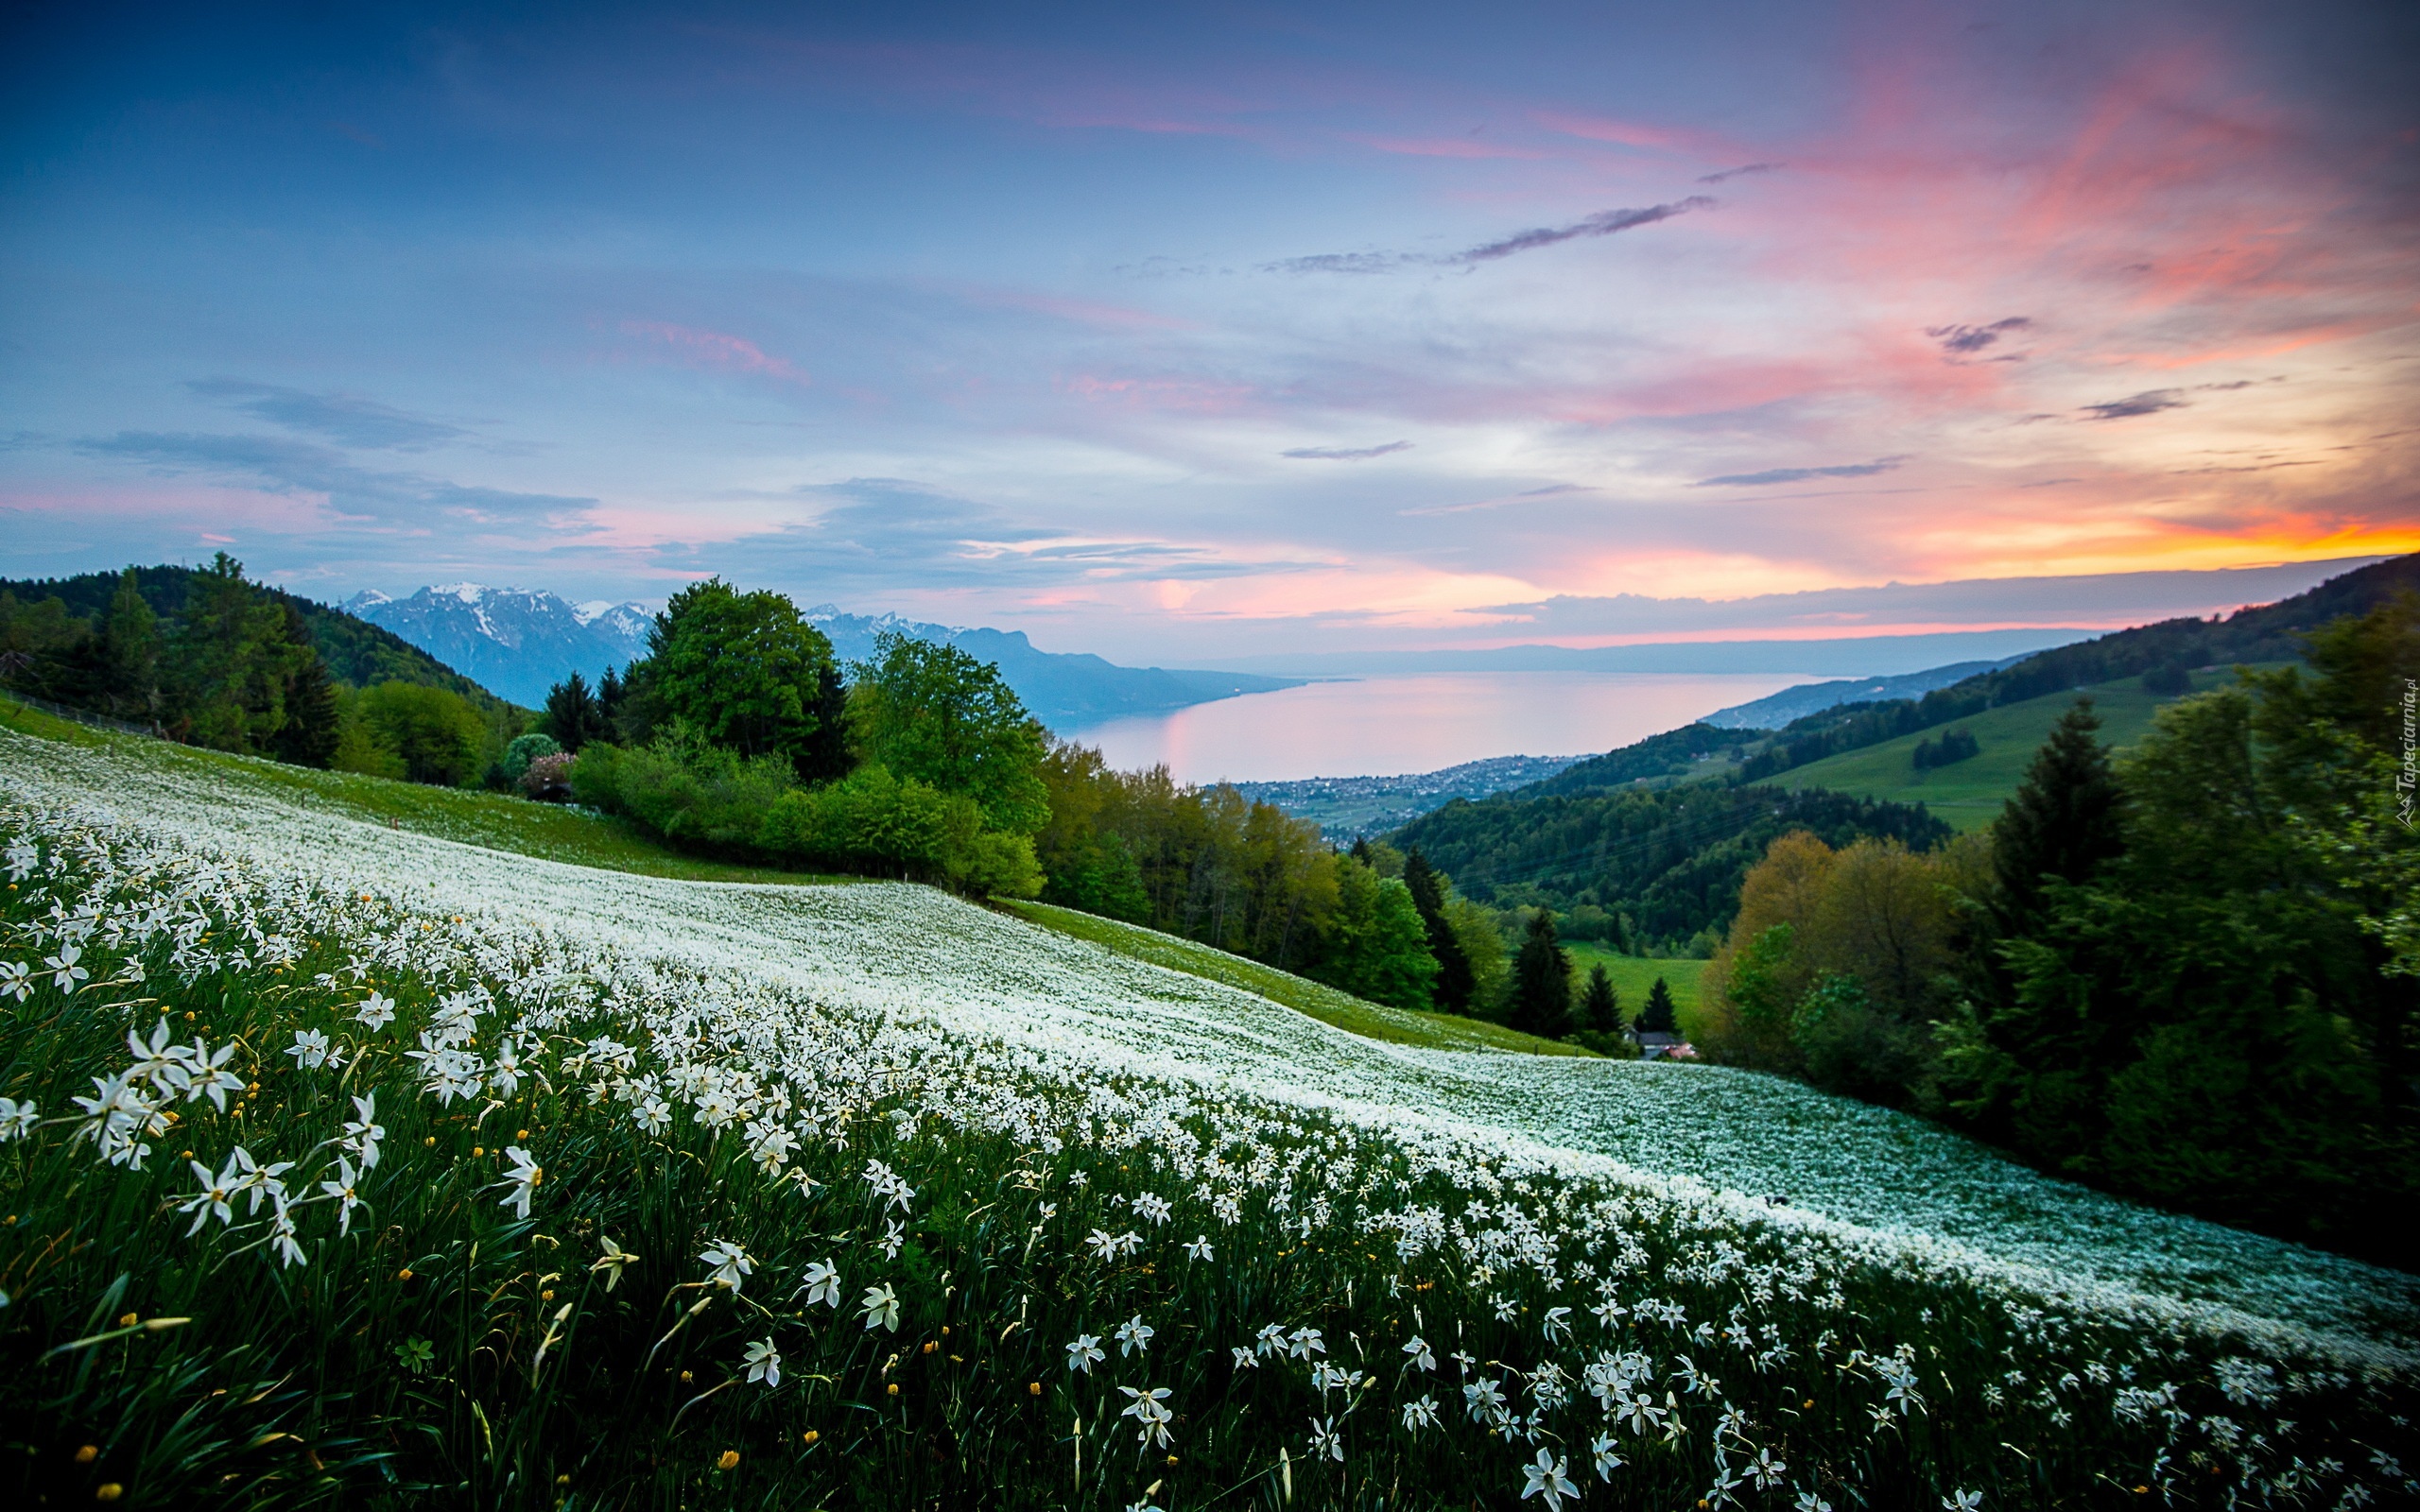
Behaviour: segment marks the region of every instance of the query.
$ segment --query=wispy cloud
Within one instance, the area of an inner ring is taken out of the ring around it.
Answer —
[[[343,446],[358,449],[419,450],[469,433],[459,427],[423,418],[368,399],[338,393],[314,393],[295,388],[229,378],[211,378],[189,382],[185,387],[200,397],[229,401],[232,406],[291,430],[322,436]]]
[[[1944,351],[1955,356],[1970,355],[1995,345],[2007,334],[2031,328],[2032,321],[2026,317],[2012,317],[1982,326],[1960,324],[1926,328],[1926,335],[1939,342]]]
[[[1702,176],[1695,181],[1706,184],[1720,184],[1735,178],[1762,174],[1777,171],[1787,165],[1780,163],[1766,163],[1758,162]]]
[[[683,365],[756,375],[804,385],[812,381],[787,359],[769,354],[753,342],[731,334],[658,321],[624,320],[619,327],[625,335],[644,337],[669,350]]]
[[[1708,196],[1692,196],[1679,201],[1644,207],[1607,210],[1561,226],[1530,229],[1451,254],[1363,252],[1314,254],[1264,264],[1263,270],[1288,273],[1380,273],[1411,266],[1476,266],[1524,252],[1576,240],[1602,237],[1665,221],[1692,211],[1713,208],[1718,202]]]
[[[428,526],[449,522],[489,524],[545,521],[557,531],[581,528],[568,518],[596,504],[596,499],[516,491],[466,485],[414,472],[375,471],[358,467],[333,448],[274,437],[127,431],[80,442],[77,449],[87,455],[134,462],[164,474],[195,473],[283,494],[320,495],[337,514],[397,524]]]
[[[1782,468],[1749,473],[1721,475],[1702,480],[1693,487],[1756,487],[1795,483],[1823,478],[1852,478],[1873,476],[1895,470],[1910,458],[1906,455],[1892,455],[1863,463],[1808,468]]]
[[[1284,457],[1297,459],[1345,461],[1369,459],[1412,449],[1414,443],[1405,439],[1362,448],[1338,448],[1317,447],[1291,449],[1279,454]]]
[[[1407,508],[1396,511],[1399,516],[1409,518],[1438,517],[1493,509],[1549,497],[1580,493],[1594,493],[1598,490],[1586,485],[1556,484],[1471,502]]]
[[[2083,406],[2083,412],[2091,419],[2108,421],[2148,415],[2186,406],[2189,404],[2179,389],[2169,388],[2145,391],[2124,399]]]

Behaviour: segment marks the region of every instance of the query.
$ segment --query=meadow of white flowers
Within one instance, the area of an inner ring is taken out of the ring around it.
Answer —
[[[0,1154],[23,1191],[92,1194],[96,1179],[158,1185],[112,1221],[285,1280],[345,1263],[424,1190],[475,1191],[484,1222],[530,1227],[607,1168],[640,1185],[689,1160],[744,1191],[746,1233],[658,1231],[651,1246],[561,1207],[550,1268],[587,1288],[560,1306],[540,1281],[514,1364],[533,1386],[629,1274],[668,1293],[643,1369],[684,1330],[723,1329],[734,1348],[665,1434],[746,1398],[797,1403],[782,1442],[817,1476],[848,1425],[865,1465],[910,1452],[868,1425],[899,1400],[903,1355],[997,1369],[985,1389],[1064,1419],[999,1429],[1010,1460],[1064,1455],[1040,1502],[1175,1509],[1241,1486],[1255,1500],[1667,1504],[1983,1506],[2157,1496],[2189,1504],[2352,1505],[2406,1496],[2420,1293],[2410,1277],[2110,1200],[2029,1174],[1917,1121],[1730,1071],[1407,1049],[1356,1039],[1247,993],[1124,959],[918,886],[762,887],[667,882],[583,869],[372,827],[128,743],[80,749],[0,732],[8,932],[0,936],[0,1007],[11,1010]],[[95,1298],[46,1296],[32,1229],[10,1213],[0,1269],[11,1314],[84,1320]],[[478,1134],[542,1104],[627,1143],[550,1149],[547,1129]],[[216,1038],[191,992],[237,982],[258,1005],[240,1035]],[[63,1067],[51,1023],[70,1004],[109,1019],[89,1061]],[[972,1387],[912,1442],[1009,1419]],[[101,1308],[87,1334],[135,1335],[160,1321]],[[1216,1486],[1186,1480],[1197,1462],[1233,1470]]]

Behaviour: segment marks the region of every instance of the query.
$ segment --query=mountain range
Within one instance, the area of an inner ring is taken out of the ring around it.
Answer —
[[[1797,719],[1846,703],[1909,698],[2014,664],[2022,655],[1995,661],[1962,662],[1897,676],[1874,677],[1801,685],[1753,701],[1722,709],[1704,716],[1701,723],[1724,729],[1754,730],[1778,730]]]
[[[644,656],[653,608],[637,601],[574,603],[551,592],[460,583],[424,587],[402,598],[369,590],[345,602],[344,610],[406,640],[514,702],[536,708],[551,687],[576,669],[594,680],[609,666],[624,666]],[[1300,679],[1243,673],[1125,667],[1089,654],[1050,653],[1036,648],[1023,632],[913,622],[890,613],[868,617],[823,604],[804,614],[825,633],[843,662],[871,657],[877,637],[889,630],[955,646],[996,666],[1031,713],[1055,730],[1069,730],[1120,717],[1162,713],[1236,695],[1298,686]]]

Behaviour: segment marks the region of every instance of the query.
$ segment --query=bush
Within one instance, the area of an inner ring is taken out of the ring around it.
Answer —
[[[788,756],[775,753],[751,758],[705,744],[678,728],[649,746],[622,753],[615,783],[620,811],[646,829],[669,839],[719,850],[752,846],[766,812],[794,785]]]
[[[359,697],[360,720],[372,741],[400,760],[405,777],[416,782],[448,786],[461,786],[476,772],[487,733],[486,723],[465,698],[446,689],[392,681],[368,688]]]
[[[538,758],[561,753],[562,747],[554,738],[543,732],[532,732],[518,736],[508,745],[500,764],[507,783],[520,784],[531,763]]]
[[[531,761],[520,779],[523,791],[531,798],[548,801],[560,801],[571,796],[569,775],[577,760],[572,753],[561,750],[540,756]]]
[[[898,779],[881,765],[869,765],[834,783],[786,793],[768,808],[754,840],[760,849],[801,861],[846,868],[887,871],[935,880],[971,892],[1030,898],[1041,892],[1043,878],[1029,837],[982,830],[980,811],[969,796],[943,793],[922,782]]]

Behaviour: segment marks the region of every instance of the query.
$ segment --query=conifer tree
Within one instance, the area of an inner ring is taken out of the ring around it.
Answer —
[[[550,734],[562,749],[576,754],[588,741],[604,738],[608,726],[600,700],[592,693],[582,674],[575,668],[564,680],[549,689],[544,711],[544,732]]]
[[[811,783],[847,777],[856,765],[850,747],[847,719],[848,690],[837,667],[828,665],[819,669],[817,694],[813,705],[816,726],[794,760],[800,780]]]
[[[1592,967],[1585,985],[1577,1017],[1580,1028],[1587,1032],[1609,1035],[1618,1032],[1622,1028],[1617,993],[1604,966],[1599,963]]]
[[[278,701],[284,718],[269,740],[270,751],[278,760],[296,765],[325,768],[339,742],[339,706],[334,679],[311,640],[309,629],[299,610],[290,601],[284,603],[276,653],[285,665]]]
[[[1636,1028],[1643,1033],[1652,1032],[1668,1034],[1677,1033],[1677,1021],[1674,1002],[1665,977],[1659,976],[1653,982],[1646,1002],[1636,1021]]]
[[[1543,1038],[1560,1040],[1572,1032],[1568,954],[1560,947],[1551,911],[1542,907],[1533,914],[1516,961],[1511,1008],[1511,1027]]]
[[[2089,698],[2079,698],[2053,729],[1994,827],[1994,851],[1998,923],[2007,935],[2023,935],[2040,915],[2046,877],[2082,885],[2123,850],[2123,793],[2112,770],[2108,753],[2096,737],[2100,725]]]
[[[121,717],[154,724],[161,717],[160,663],[161,639],[157,617],[139,590],[135,569],[124,569],[102,627],[102,650],[107,703],[112,713]]]
[[[1476,976],[1468,955],[1443,913],[1445,883],[1415,846],[1406,859],[1403,877],[1420,915],[1432,954],[1440,967],[1433,989],[1433,999],[1439,1010],[1455,1013],[1469,1013],[1476,988]]]

